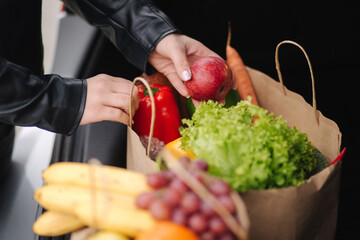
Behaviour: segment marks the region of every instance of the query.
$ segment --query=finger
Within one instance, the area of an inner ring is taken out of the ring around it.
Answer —
[[[128,107],[125,107],[129,105],[130,95],[126,94],[114,93],[110,93],[106,95],[104,100],[102,104],[108,107],[118,108],[124,110],[128,113]]]
[[[140,102],[139,96],[139,92],[137,87],[134,87],[133,92],[132,99],[132,103],[134,107],[135,105],[135,109],[136,111],[139,107],[139,100]]]
[[[120,122],[124,124],[129,125],[130,118],[129,115],[120,109],[119,108],[107,107],[105,106],[102,112],[102,116],[103,120],[113,121],[116,122]]]
[[[131,100],[131,107],[132,105],[131,113],[131,117],[133,117],[134,116],[136,111],[139,107],[139,98],[134,98],[134,96]],[[130,106],[128,110],[127,108],[126,111],[130,116]],[[129,107],[129,104],[128,105]]]
[[[113,91],[118,94],[122,94],[127,95],[130,97],[130,93],[132,85],[132,82],[128,81],[126,81],[125,84],[120,85],[115,87],[115,88]],[[134,111],[139,108],[139,92],[137,87],[135,86],[133,87],[132,98],[132,103],[131,101]],[[129,99],[127,102],[128,105],[129,101]]]
[[[130,96],[129,94],[111,93],[112,94],[108,94],[104,100],[104,105],[108,107],[116,108],[120,109],[129,115],[130,113],[130,105],[129,107],[130,100]],[[134,97],[131,99],[132,113],[131,115],[133,116],[135,112],[138,108],[139,107],[139,103],[138,98]]]
[[[128,80],[120,78],[112,78],[110,88],[111,86],[111,91],[118,93],[130,94],[131,89],[132,85],[132,82]],[[135,90],[138,87],[134,87]],[[135,93],[134,91],[133,93]]]
[[[110,93],[106,94],[106,99],[104,103],[109,106],[120,108],[124,110],[128,113],[130,98],[130,93],[132,85],[132,82],[130,81],[119,78],[113,78],[113,83],[112,81],[111,86]],[[139,106],[139,95],[138,88],[134,85],[131,102],[133,110],[134,112]]]
[[[127,79],[119,77],[109,75],[105,74],[101,74],[103,75],[107,75],[106,76],[107,79],[112,81],[114,82],[118,82],[129,83],[127,84],[131,85],[131,81]]]
[[[179,75],[175,72],[168,74],[167,77],[175,89],[183,96],[187,98],[191,97],[190,96],[187,89],[184,84],[184,82],[180,79]]]
[[[97,76],[99,76],[104,80],[102,84],[107,92],[114,92],[118,93],[129,94],[132,86],[132,81],[122,78],[118,77],[114,77],[109,75],[104,74],[100,74]],[[136,87],[133,88],[136,89]]]
[[[193,99],[192,100],[195,107],[199,107],[201,102]]]
[[[190,66],[187,59],[186,51],[184,48],[178,47],[176,47],[172,49],[172,50],[169,54],[171,59],[174,64],[176,71],[181,80],[186,81],[190,80],[191,79],[191,75]]]

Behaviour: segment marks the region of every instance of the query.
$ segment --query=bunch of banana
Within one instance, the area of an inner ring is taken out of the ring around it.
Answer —
[[[44,236],[57,236],[72,232],[87,226],[98,230],[107,231],[118,233],[128,237],[135,237],[142,232],[150,229],[154,226],[155,221],[147,211],[137,208],[135,204],[135,199],[138,194],[151,190],[147,184],[145,175],[117,167],[105,166],[81,163],[67,162],[51,164],[44,172],[42,176],[46,184],[34,192],[34,199],[46,210],[35,222],[33,226],[33,230],[36,234]]]

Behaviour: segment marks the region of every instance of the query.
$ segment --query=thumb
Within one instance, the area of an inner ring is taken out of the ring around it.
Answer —
[[[187,81],[191,79],[191,73],[189,64],[186,57],[185,51],[184,51],[179,50],[172,54],[171,59],[173,61],[176,71],[179,76],[183,81]]]

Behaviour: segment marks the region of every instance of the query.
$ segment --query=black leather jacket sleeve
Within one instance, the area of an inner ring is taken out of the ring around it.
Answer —
[[[53,74],[45,75],[37,75],[28,69],[14,63],[0,56],[0,124],[5,124],[23,126],[34,126],[54,132],[69,135],[75,131],[79,124],[85,107],[86,95],[86,80],[65,78]],[[145,72],[149,69],[148,56],[160,40],[168,34],[178,31],[166,16],[148,0],[64,0],[67,6],[75,13],[79,15],[92,25],[101,29],[130,62]]]
[[[12,125],[27,126],[34,126],[54,132],[70,135],[75,131],[81,119],[86,98],[86,80],[65,78],[52,74],[39,76],[34,74],[28,69],[10,62],[0,56],[0,122]]]
[[[148,56],[160,40],[167,35],[178,31],[170,19],[149,0],[62,0],[68,8],[94,26],[101,29],[117,48],[126,58],[132,64],[144,72],[148,72],[154,69],[148,63]]]

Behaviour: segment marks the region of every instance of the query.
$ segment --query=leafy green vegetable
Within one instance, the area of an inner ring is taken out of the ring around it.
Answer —
[[[227,108],[236,105],[241,99],[239,93],[234,89],[230,89],[228,93],[225,98],[225,103],[224,107]],[[194,105],[191,97],[187,99],[186,104],[186,108],[188,113],[191,118],[196,109]]]
[[[305,179],[307,175],[316,167],[316,160],[313,154],[313,146],[308,140],[306,134],[300,132],[296,127],[290,128],[285,120],[281,116],[275,117],[273,113],[252,104],[248,100],[239,102],[236,106],[225,108],[220,104],[212,101],[204,102],[197,108],[191,119],[182,120],[187,127],[180,129],[182,145],[183,149],[191,149],[197,157],[205,159],[209,164],[209,172],[227,181],[234,189],[242,192],[251,189],[260,189],[277,188],[300,185]]]
[[[329,163],[327,162],[325,157],[318,149],[314,147],[314,156],[316,160],[317,161],[316,166],[313,170],[309,175],[309,177],[318,173],[329,166]]]

